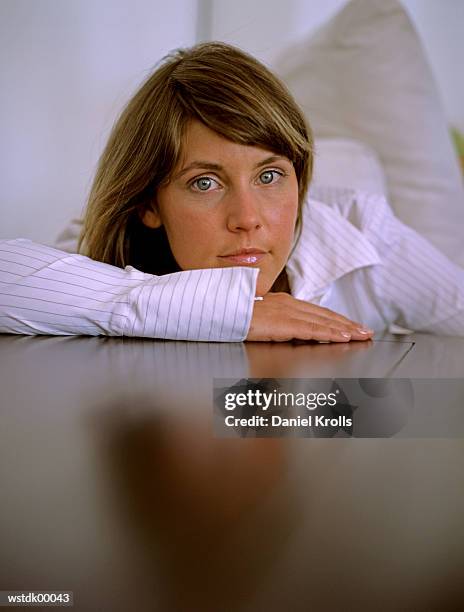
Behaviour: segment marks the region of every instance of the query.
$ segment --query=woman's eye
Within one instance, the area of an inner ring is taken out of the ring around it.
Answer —
[[[215,180],[209,177],[201,177],[199,178],[194,180],[191,185],[198,191],[209,191],[211,187],[218,184]]]
[[[270,184],[275,181],[274,180],[274,175],[281,176],[283,175],[281,173],[276,171],[277,170],[269,170],[264,172],[260,175],[260,179],[263,184]]]

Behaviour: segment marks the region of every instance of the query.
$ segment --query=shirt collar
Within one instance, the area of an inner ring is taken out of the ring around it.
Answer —
[[[363,233],[334,208],[312,198],[308,198],[303,207],[303,224],[301,234],[293,251],[287,263],[286,269],[292,294],[302,299],[309,300],[324,293],[332,282],[353,271],[382,262],[376,249]]]

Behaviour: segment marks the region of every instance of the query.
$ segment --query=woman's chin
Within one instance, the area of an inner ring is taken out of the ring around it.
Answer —
[[[256,287],[256,291],[255,295],[258,297],[261,297],[267,294],[271,290],[273,283],[273,281],[265,280],[263,279],[261,280],[258,275],[258,281]]]

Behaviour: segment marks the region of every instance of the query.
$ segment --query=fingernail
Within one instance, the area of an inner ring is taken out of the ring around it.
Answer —
[[[375,333],[370,328],[366,327],[358,327],[357,330],[360,334],[364,334],[365,335]]]
[[[351,334],[348,332],[341,331],[340,334],[342,337],[347,338],[351,338]]]

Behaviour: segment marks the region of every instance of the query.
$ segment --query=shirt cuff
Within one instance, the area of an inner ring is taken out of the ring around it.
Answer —
[[[252,316],[259,268],[233,267],[184,271],[159,277],[151,277],[139,287],[132,290],[128,297],[128,322],[123,335],[178,340],[222,342],[242,342],[247,336]]]

